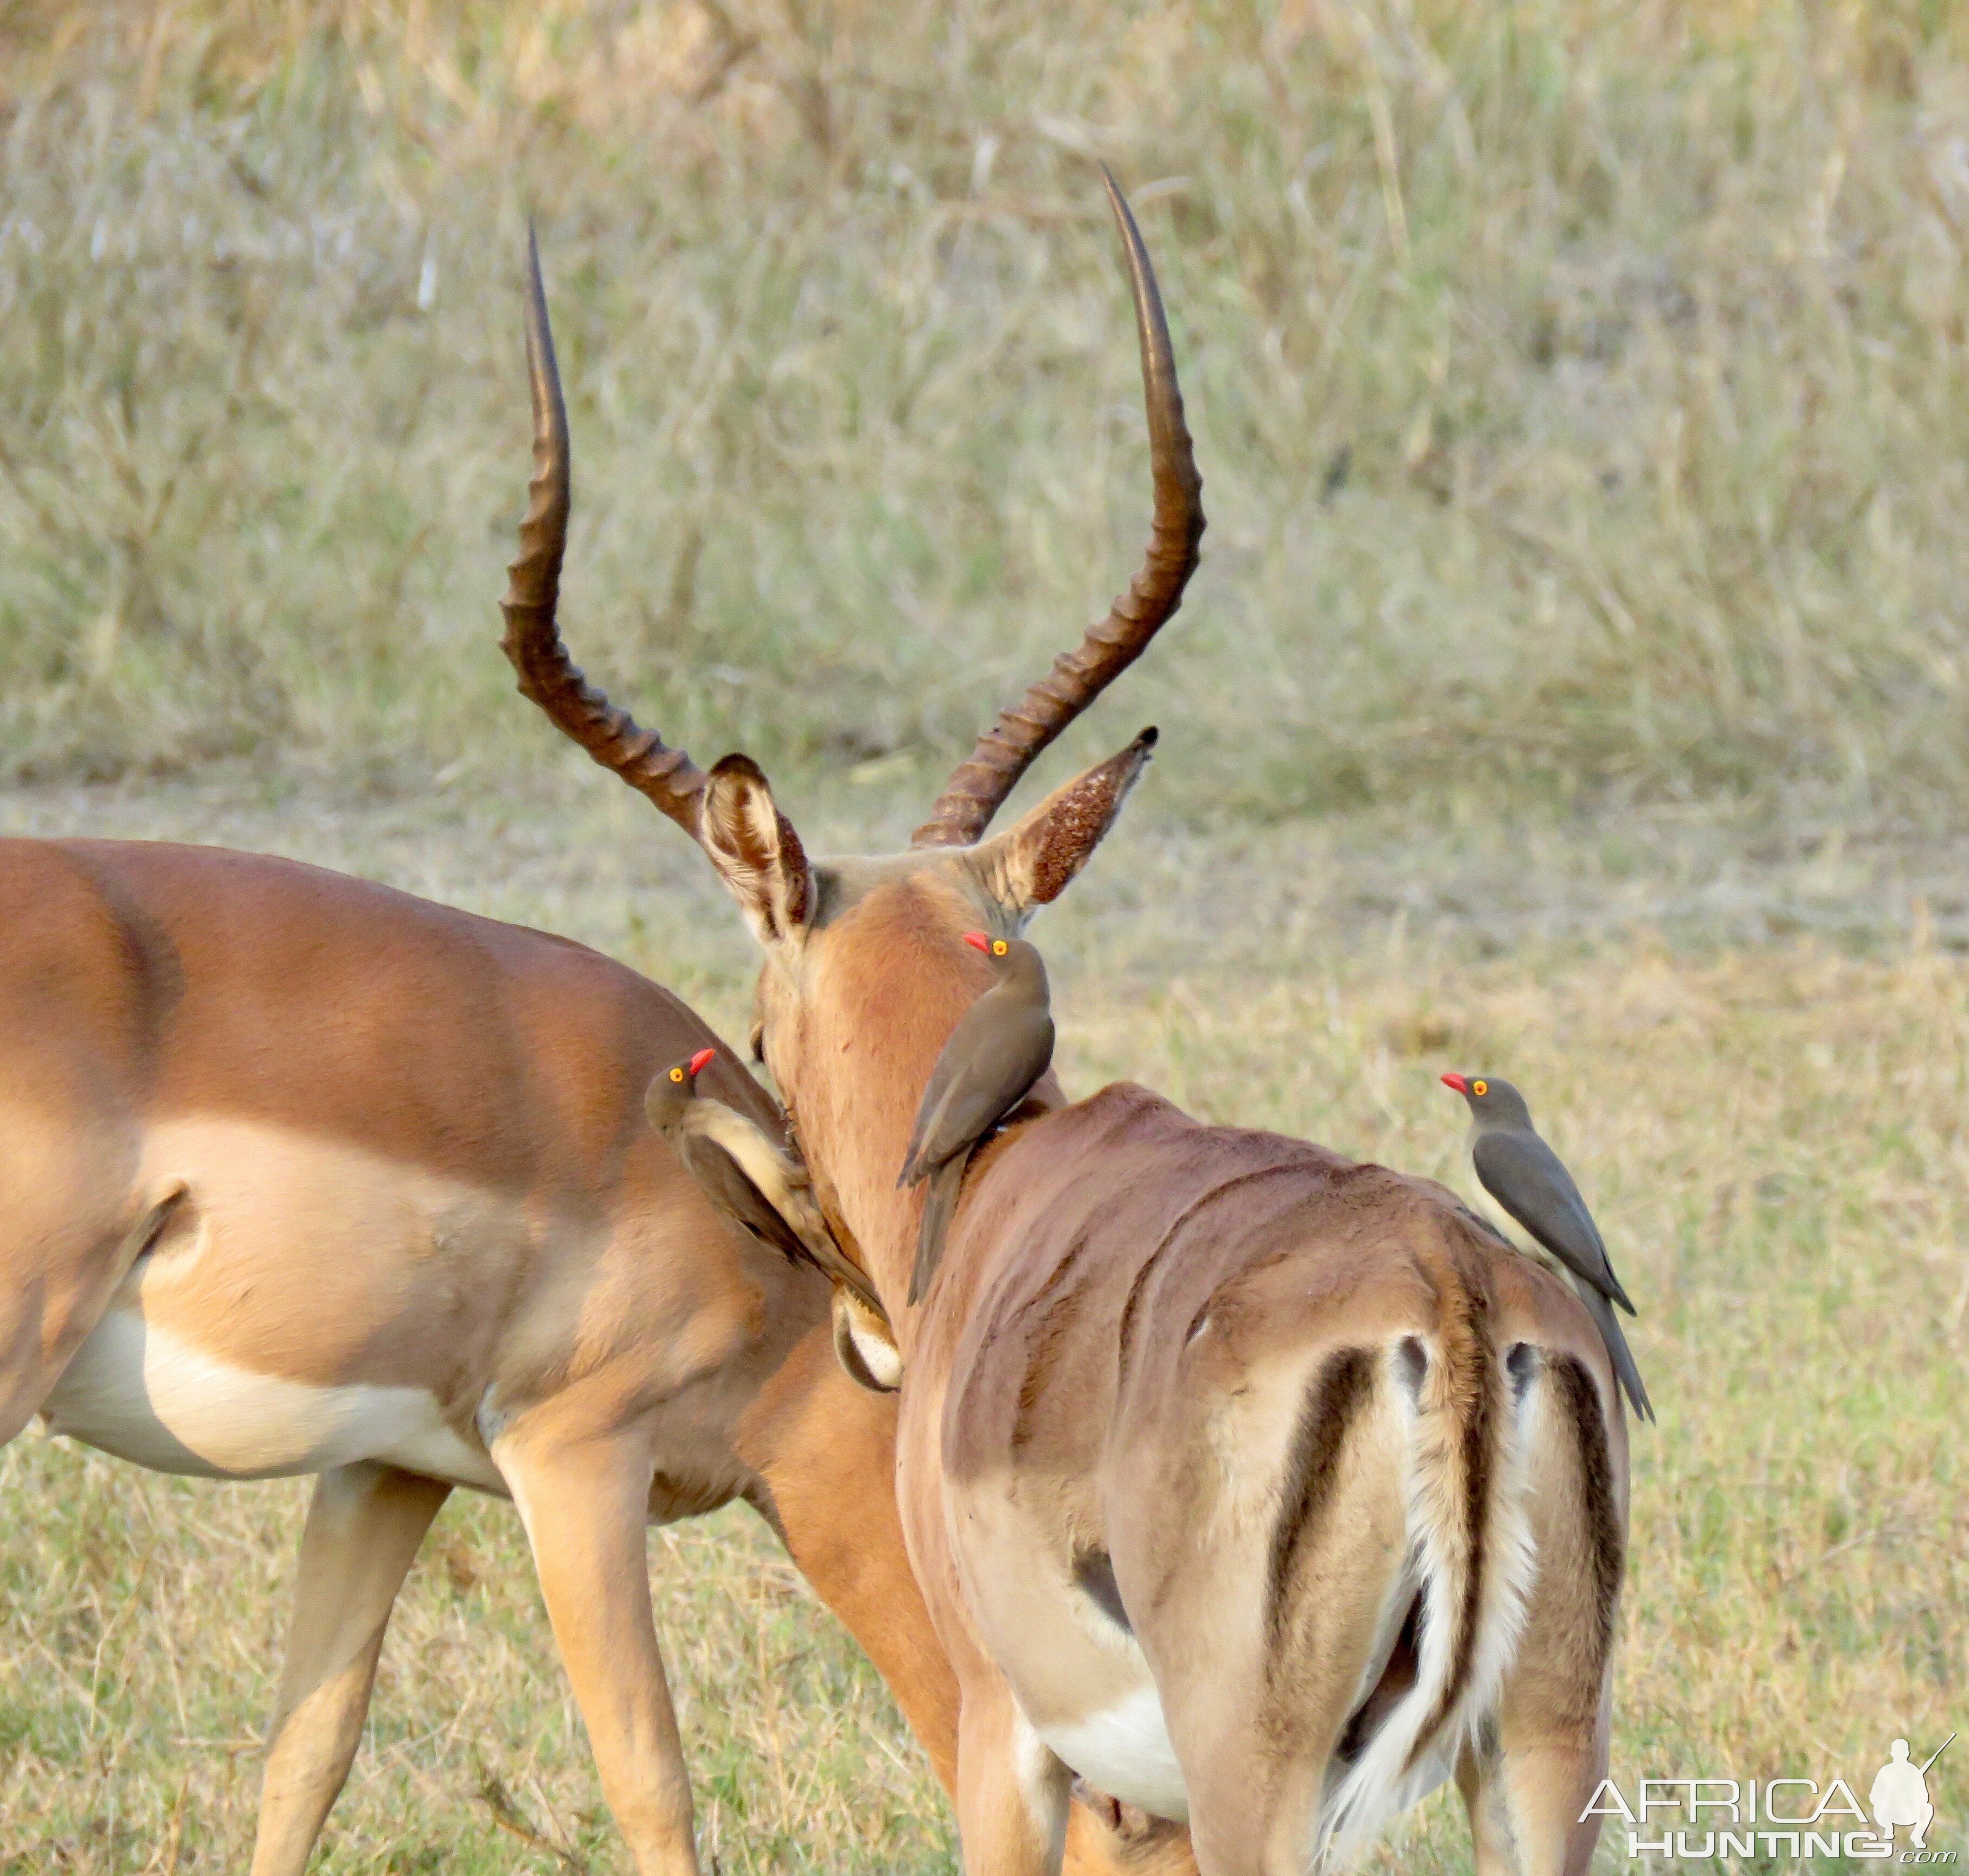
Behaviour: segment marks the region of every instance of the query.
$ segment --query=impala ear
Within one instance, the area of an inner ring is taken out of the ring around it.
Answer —
[[[903,1366],[891,1329],[843,1287],[837,1287],[833,1293],[832,1307],[833,1337],[838,1360],[852,1380],[865,1391],[881,1395],[898,1392],[903,1376]]]
[[[740,753],[722,757],[709,772],[699,813],[699,839],[762,943],[770,945],[783,941],[805,925],[813,898],[809,867],[803,849],[791,824],[778,812],[766,778],[752,760]]]
[[[1158,737],[1156,728],[1147,728],[1127,747],[1056,790],[1010,828],[981,842],[972,852],[984,871],[985,887],[1001,903],[1020,912],[1053,902],[1077,874],[1111,826],[1126,797],[1150,760]]]

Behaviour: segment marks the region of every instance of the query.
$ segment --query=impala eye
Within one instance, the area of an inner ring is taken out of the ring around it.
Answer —
[[[1479,1098],[1487,1096],[1488,1090],[1488,1082],[1480,1078],[1471,1084],[1471,1092]]]
[[[1004,957],[1008,954],[1009,946],[1007,941],[1002,939],[993,940],[991,948],[994,956]]]
[[[681,1084],[686,1079],[685,1071],[680,1067],[673,1067],[669,1072],[669,1078],[673,1083]]]

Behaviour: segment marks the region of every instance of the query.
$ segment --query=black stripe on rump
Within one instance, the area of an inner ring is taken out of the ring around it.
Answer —
[[[1281,1504],[1270,1546],[1267,1633],[1275,1651],[1288,1620],[1287,1597],[1301,1558],[1335,1487],[1338,1462],[1351,1422],[1372,1394],[1375,1363],[1369,1349],[1355,1347],[1338,1350],[1328,1357],[1305,1397],[1282,1483]]]
[[[1601,1397],[1584,1364],[1571,1353],[1549,1356],[1547,1365],[1565,1418],[1573,1427],[1578,1446],[1582,1508],[1594,1576],[1596,1616],[1594,1670],[1602,1671],[1611,1648],[1616,1608],[1624,1572],[1624,1544],[1616,1504],[1613,1475]]]
[[[1452,1365],[1451,1411],[1459,1414],[1465,1525],[1468,1554],[1461,1604],[1455,1615],[1451,1669],[1428,1720],[1417,1733],[1407,1763],[1411,1768],[1429,1747],[1470,1684],[1474,1664],[1488,1556],[1488,1511],[1494,1449],[1495,1356],[1488,1337],[1485,1304],[1482,1297],[1465,1292],[1462,1334],[1445,1336],[1445,1355]]]

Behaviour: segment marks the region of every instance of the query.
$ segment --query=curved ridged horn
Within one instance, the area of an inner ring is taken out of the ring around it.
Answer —
[[[1150,444],[1154,499],[1152,533],[1143,567],[1103,622],[1089,630],[1081,646],[1058,658],[1050,672],[981,737],[971,757],[955,770],[911,844],[917,847],[975,843],[1028,766],[1147,646],[1158,629],[1174,614],[1196,562],[1205,523],[1201,491],[1162,303],[1150,260],[1125,199],[1104,164],[1105,189],[1124,245],[1137,325]]]
[[[508,591],[501,605],[507,624],[501,646],[519,676],[519,690],[596,761],[642,793],[695,838],[706,777],[683,750],[668,748],[656,731],[644,730],[586,680],[560,637],[556,618],[559,582],[571,503],[571,458],[568,430],[534,232],[529,225],[526,332],[534,428],[534,472],[529,486],[529,506],[519,530],[521,554],[510,565]]]

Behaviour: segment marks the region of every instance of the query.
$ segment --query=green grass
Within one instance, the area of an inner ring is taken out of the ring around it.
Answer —
[[[1,1555],[0,1872],[236,1870],[248,1860],[264,1706],[271,1699],[305,1487],[282,1484],[216,1492],[30,1438],[0,1456],[10,1537]],[[399,1606],[364,1751],[316,1866],[336,1873],[616,1869],[624,1866],[532,1583],[524,1541],[510,1508],[475,1499],[447,1509]],[[817,1868],[876,1871],[942,1867],[950,1835],[941,1803],[879,1681],[841,1631],[817,1614],[796,1573],[749,1513],[727,1513],[653,1539],[653,1581],[692,1756],[704,1851],[729,1872]]]

